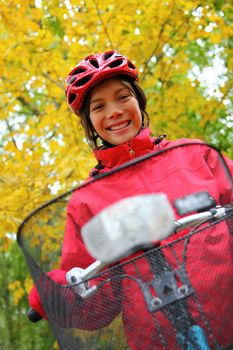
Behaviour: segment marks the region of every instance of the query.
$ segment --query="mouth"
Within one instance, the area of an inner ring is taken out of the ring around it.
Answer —
[[[127,121],[125,121],[117,123],[107,128],[107,130],[113,131],[117,131],[125,128],[129,126],[131,122],[131,120]]]

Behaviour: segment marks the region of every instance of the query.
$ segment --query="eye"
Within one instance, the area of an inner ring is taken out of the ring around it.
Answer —
[[[125,100],[131,96],[130,94],[122,94],[124,95],[120,95],[119,98],[121,100]]]
[[[96,104],[98,105],[94,105],[92,108],[92,111],[97,111],[101,109],[102,107],[103,109],[103,104]]]

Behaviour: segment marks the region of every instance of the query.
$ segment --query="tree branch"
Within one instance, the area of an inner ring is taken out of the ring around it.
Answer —
[[[109,34],[106,26],[102,18],[98,4],[97,0],[93,0],[94,2],[98,17],[103,27],[104,31],[105,34],[109,42],[111,48],[113,51],[114,47],[112,41]]]

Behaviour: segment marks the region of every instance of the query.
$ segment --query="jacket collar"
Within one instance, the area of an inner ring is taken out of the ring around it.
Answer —
[[[151,132],[149,128],[144,129],[137,135],[129,141],[129,142],[105,149],[101,149],[101,148],[94,150],[94,154],[98,162],[107,168],[111,168],[121,164],[129,160],[153,151],[154,145],[154,140],[151,136],[150,138]]]

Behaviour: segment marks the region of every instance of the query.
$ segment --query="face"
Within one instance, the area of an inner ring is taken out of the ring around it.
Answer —
[[[114,145],[121,144],[127,142],[132,138],[138,134],[142,124],[142,117],[138,102],[131,89],[119,79],[115,78],[111,78],[96,85],[91,92],[90,105],[90,118],[93,126],[100,137],[104,140]]]

